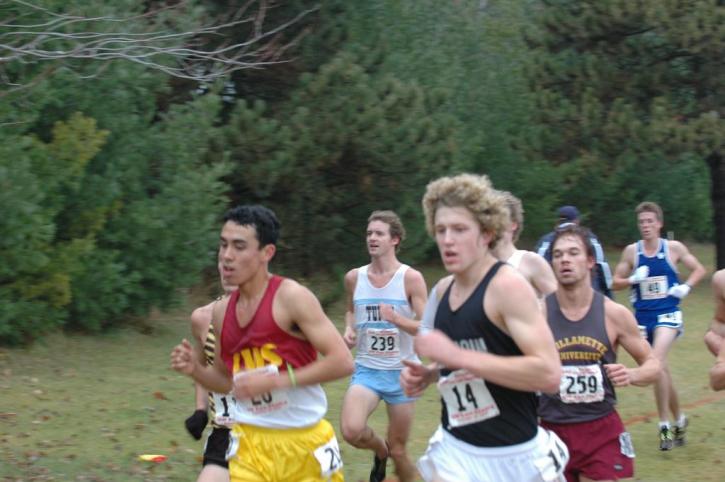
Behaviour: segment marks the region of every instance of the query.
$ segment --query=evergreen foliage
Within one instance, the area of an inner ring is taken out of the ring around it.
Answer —
[[[344,19],[347,26],[347,48],[356,53],[379,72],[416,82],[426,91],[439,91],[445,93],[445,102],[438,108],[460,121],[455,134],[460,154],[447,174],[466,171],[488,174],[497,188],[510,190],[523,200],[526,211],[526,236],[531,241],[550,229],[550,217],[556,206],[559,175],[551,166],[542,160],[527,162],[514,146],[528,127],[531,105],[526,95],[527,86],[522,67],[530,54],[520,33],[531,23],[526,7],[528,0],[439,2],[432,0],[349,2]]]
[[[533,13],[538,29],[527,33],[533,51],[528,72],[530,87],[535,96],[536,116],[527,149],[528,159],[544,159],[562,167],[562,200],[577,205],[590,215],[590,223],[597,232],[605,233],[604,242],[622,243],[636,236],[633,209],[641,201],[648,199],[660,203],[665,211],[666,229],[674,231],[677,237],[710,239],[712,235],[712,213],[707,197],[708,175],[704,161],[720,163],[724,133],[722,105],[717,93],[723,91],[723,5],[716,0],[632,2],[621,0],[547,0],[538,3]],[[715,206],[715,226],[725,225],[725,206]],[[725,248],[717,258],[725,263]],[[725,231],[717,238],[725,243]]]
[[[105,75],[88,82],[61,71],[43,82],[43,92],[36,97],[33,90],[12,92],[0,101],[0,110],[13,111],[12,106],[26,106],[25,114],[15,116],[8,129],[0,130],[0,199],[0,254],[3,260],[0,275],[0,342],[7,344],[25,343],[57,327],[97,332],[133,315],[147,315],[152,307],[166,308],[179,299],[180,289],[198,282],[200,272],[213,258],[218,216],[223,209],[225,187],[220,181],[229,168],[220,158],[209,164],[207,154],[220,106],[219,98],[211,94],[158,116],[153,94],[163,88],[158,77],[122,63],[108,64]]]
[[[304,75],[285,107],[271,113],[261,100],[252,105],[242,101],[236,108],[225,131],[224,146],[230,150],[230,160],[236,167],[228,179],[239,202],[261,202],[275,209],[282,221],[283,231],[279,260],[290,269],[305,275],[321,270],[327,271],[361,261],[364,256],[363,239],[367,216],[375,209],[394,209],[401,215],[408,227],[409,235],[404,254],[412,259],[420,259],[430,246],[424,231],[420,206],[420,196],[429,180],[449,169],[458,154],[454,134],[457,123],[451,116],[436,110],[445,97],[425,93],[416,83],[402,81],[391,76],[372,77],[351,53],[341,53],[314,73]]]
[[[526,212],[525,243],[550,230],[557,205],[576,204],[605,244],[627,243],[637,234],[632,208],[646,198],[662,203],[667,226],[679,238],[718,239],[718,266],[725,264],[725,165],[722,161],[723,5],[715,0],[537,0],[458,0],[371,0],[366,2],[297,0],[268,3],[268,25],[279,25],[303,12],[312,12],[267,43],[259,58],[288,61],[253,70],[241,70],[215,85],[168,78],[158,70],[127,61],[70,58],[38,63],[0,61],[4,82],[13,84],[0,97],[0,344],[26,343],[57,327],[93,333],[170,306],[214,264],[220,214],[231,204],[259,202],[274,208],[283,223],[276,263],[290,276],[340,275],[366,260],[364,233],[367,216],[377,208],[399,212],[409,233],[400,256],[411,264],[436,256],[423,224],[420,200],[427,183],[435,177],[469,171],[488,174],[497,188],[510,190],[522,199]],[[143,13],[152,6],[144,1],[96,2],[37,0],[52,11],[79,11],[86,16]],[[236,6],[215,0],[189,2],[189,17],[167,19],[174,28],[195,28],[199,22],[230,14]],[[209,46],[241,41],[253,34],[247,24],[220,38],[207,38]],[[146,32],[155,27],[139,15],[128,33]],[[13,2],[0,8],[8,19],[29,9]],[[23,21],[40,24],[48,12],[33,10]],[[69,47],[60,37],[49,44],[60,50]],[[114,27],[101,21],[93,25],[100,30]],[[0,35],[8,34],[8,24],[0,22]]]

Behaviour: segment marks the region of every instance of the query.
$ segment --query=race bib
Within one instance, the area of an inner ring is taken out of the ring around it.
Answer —
[[[483,379],[477,377],[462,369],[453,372],[439,381],[437,386],[447,408],[448,420],[451,427],[463,426],[483,421],[499,415],[500,411]]]
[[[224,426],[228,427],[240,421],[233,418],[234,414],[238,413],[239,407],[238,409],[236,399],[230,394],[223,395],[218,393],[212,393],[215,411],[214,423],[220,426]]]
[[[623,432],[619,435],[620,449],[621,453],[629,458],[635,458],[635,453],[630,433],[628,432]]]
[[[544,430],[547,436],[546,445],[541,447],[541,453],[544,454],[533,461],[538,470],[542,478],[546,482],[566,482],[564,471],[570,457],[568,449],[562,440],[552,431]]]
[[[657,324],[664,324],[680,326],[683,322],[682,316],[682,312],[678,310],[674,312],[668,313],[664,313],[657,315]]]
[[[343,467],[339,446],[335,436],[333,436],[330,441],[314,450],[314,455],[321,467],[321,476],[324,478],[328,478]]]
[[[562,366],[562,374],[559,391],[561,400],[565,403],[590,403],[602,401],[604,398],[604,391],[602,371],[599,365],[595,364],[591,365]]]
[[[240,409],[255,415],[262,415],[272,413],[286,408],[289,404],[289,399],[287,390],[275,390],[247,399],[238,400],[236,406]],[[234,376],[235,381],[243,378],[252,374],[263,373],[274,375],[279,373],[277,365],[265,365],[265,366],[250,370],[237,372]]]
[[[377,329],[369,328],[366,330],[367,350],[368,354],[379,357],[400,357],[399,332],[398,328],[389,328]]]
[[[640,295],[643,300],[648,300],[661,299],[667,297],[668,286],[667,277],[665,276],[655,276],[647,278],[640,283]]]

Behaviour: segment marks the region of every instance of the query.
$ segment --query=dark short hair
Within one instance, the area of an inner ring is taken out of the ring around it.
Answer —
[[[280,228],[280,224],[274,212],[270,209],[261,205],[241,205],[230,209],[224,214],[223,219],[224,223],[231,221],[243,226],[251,226],[255,228],[257,240],[259,241],[261,247],[269,244],[276,245],[279,237]]]
[[[555,233],[551,243],[551,248],[552,260],[555,244],[560,238],[567,236],[572,236],[580,238],[585,248],[588,257],[596,259],[596,255],[591,240],[591,231],[585,227],[572,223],[567,223],[555,230]]]

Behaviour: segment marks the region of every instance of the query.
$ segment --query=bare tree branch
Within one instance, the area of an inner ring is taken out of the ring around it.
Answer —
[[[269,0],[249,0],[230,15],[187,30],[168,27],[171,18],[183,18],[188,1],[124,18],[103,15],[87,16],[55,12],[26,0],[9,0],[21,14],[0,20],[0,75],[11,62],[30,64],[40,61],[84,60],[103,61],[120,59],[136,63],[172,76],[207,83],[227,76],[234,71],[261,67],[282,62],[282,53],[299,40],[299,35],[286,44],[280,40],[284,31],[318,9],[318,4],[275,26],[265,29],[269,9],[274,7]],[[248,39],[231,41],[225,33],[231,30],[240,31],[245,27],[249,33]],[[21,21],[23,17],[40,18],[37,22]]]

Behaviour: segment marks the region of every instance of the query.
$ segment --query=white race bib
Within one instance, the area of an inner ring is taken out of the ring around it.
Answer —
[[[396,328],[388,328],[378,329],[368,328],[366,331],[367,350],[368,354],[378,357],[400,357],[400,351],[399,330]]]
[[[619,436],[620,448],[621,453],[629,458],[635,458],[635,453],[630,433],[626,432],[622,432]]]
[[[239,422],[239,420],[234,419],[234,415],[238,413],[237,402],[231,393],[224,395],[217,393],[212,393],[213,401],[214,401],[215,415],[214,421],[217,425],[229,427],[234,424]]]
[[[543,480],[547,482],[566,482],[564,474],[565,469],[570,457],[568,449],[564,443],[554,432],[545,430],[545,434],[547,438],[546,443],[541,449],[543,456],[534,460],[534,463],[538,470]]]
[[[330,441],[314,450],[314,455],[321,467],[321,476],[324,478],[328,478],[343,467],[339,446],[335,436],[333,436]]]
[[[289,399],[287,390],[275,390],[250,398],[237,401],[236,407],[249,413],[256,415],[262,415],[278,411],[286,408],[289,404]],[[276,375],[279,371],[277,365],[265,365],[265,366],[250,370],[237,372],[234,376],[234,381],[254,373],[264,373]]]
[[[439,381],[437,386],[446,406],[450,426],[455,427],[463,426],[489,419],[499,415],[500,411],[483,379],[477,377],[465,370],[461,369],[453,372]]]
[[[668,289],[667,276],[654,276],[647,278],[640,283],[640,295],[643,300],[650,300],[666,298]]]
[[[604,391],[602,371],[598,364],[591,365],[562,366],[562,374],[559,391],[561,400],[565,403],[590,403],[602,401],[604,398]]]
[[[664,313],[657,315],[657,323],[660,324],[664,323],[678,326],[682,325],[683,321],[682,316],[682,312],[678,310],[678,311],[668,313]]]

